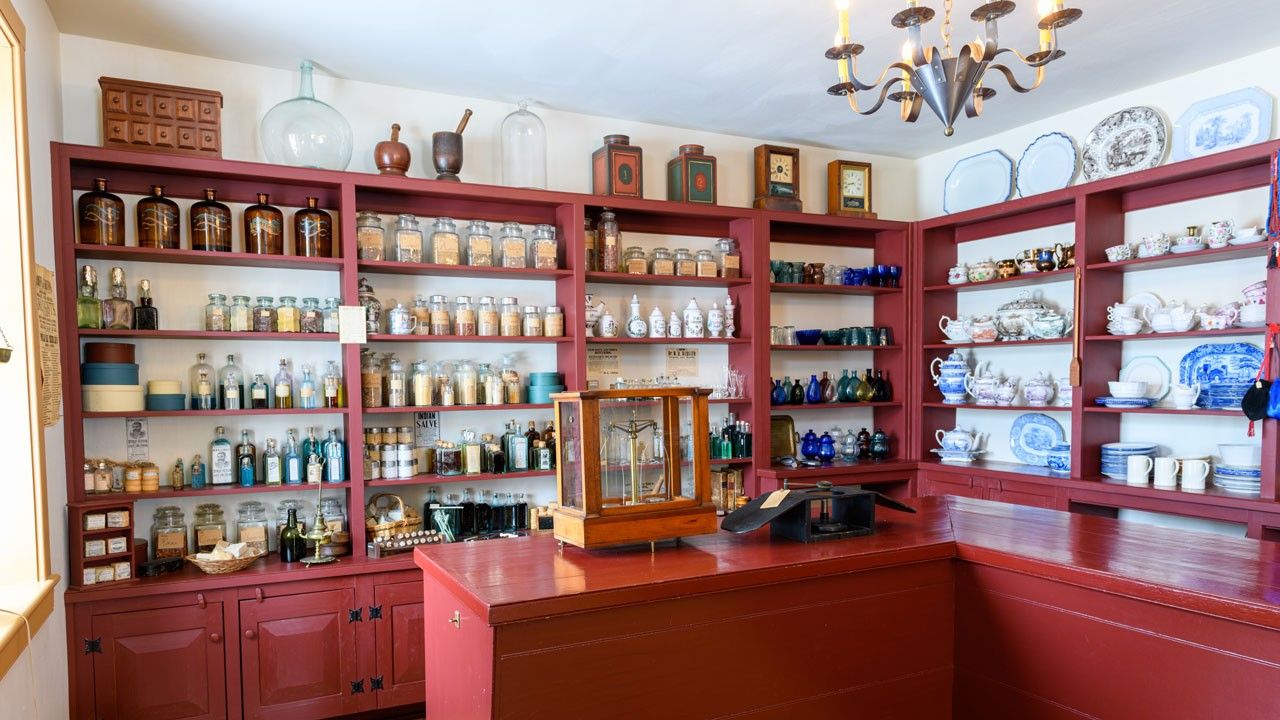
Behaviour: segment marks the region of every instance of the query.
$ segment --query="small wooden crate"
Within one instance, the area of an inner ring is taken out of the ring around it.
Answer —
[[[222,158],[220,117],[223,100],[221,93],[216,91],[105,77],[98,78],[102,94],[102,141],[104,147],[204,157]]]

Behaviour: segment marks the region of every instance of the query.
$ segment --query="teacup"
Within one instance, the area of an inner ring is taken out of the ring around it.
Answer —
[[[1134,455],[1128,457],[1127,463],[1126,484],[1147,486],[1149,477],[1154,465],[1154,461],[1150,456],[1144,455]]]
[[[1238,228],[1235,233],[1235,237],[1240,238],[1249,238],[1258,236],[1262,233],[1262,229],[1258,226],[1249,226]]]
[[[1240,308],[1238,322],[1243,325],[1249,327],[1258,327],[1266,323],[1266,306],[1261,304],[1249,304]]]
[[[1265,304],[1267,293],[1267,284],[1265,280],[1253,283],[1243,288],[1241,292],[1245,297],[1248,303],[1255,304]]]
[[[1209,462],[1203,458],[1180,458],[1181,470],[1181,487],[1183,491],[1194,490],[1204,491],[1206,486],[1206,480],[1210,472]]]
[[[1133,252],[1131,246],[1124,244],[1113,246],[1105,249],[1105,254],[1109,262],[1117,262],[1131,259]]]
[[[1108,318],[1111,320],[1122,318],[1134,318],[1139,316],[1139,305],[1130,305],[1122,303],[1116,303],[1108,307],[1107,312]]]
[[[1205,231],[1204,236],[1210,248],[1218,248],[1225,247],[1234,234],[1234,222],[1227,220],[1212,222]]]
[[[1174,241],[1176,245],[1183,246],[1193,246],[1201,244],[1201,238],[1196,235],[1185,235],[1179,237]]]
[[[1139,241],[1138,248],[1138,257],[1143,258],[1154,257],[1166,254],[1169,250],[1170,246],[1170,241],[1164,233],[1158,233],[1145,236]]]
[[[1140,318],[1124,317],[1120,317],[1113,320],[1108,326],[1112,333],[1118,335],[1133,335],[1138,334],[1143,329],[1144,323]]]

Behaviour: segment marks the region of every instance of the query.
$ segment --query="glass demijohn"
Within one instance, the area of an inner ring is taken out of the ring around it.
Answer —
[[[298,166],[342,170],[348,166],[352,150],[352,131],[349,123],[335,108],[314,98],[312,78],[313,66],[309,59],[300,63],[300,89],[297,97],[277,104],[263,118],[260,129],[262,146],[269,162]]]

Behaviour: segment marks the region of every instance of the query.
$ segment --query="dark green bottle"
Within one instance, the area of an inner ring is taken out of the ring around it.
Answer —
[[[789,403],[795,405],[802,405],[805,401],[805,388],[797,378],[790,389],[789,396]]]
[[[281,561],[287,563],[299,562],[306,552],[306,541],[297,523],[296,509],[290,507],[288,511],[287,524],[280,534],[279,545],[279,552]]]

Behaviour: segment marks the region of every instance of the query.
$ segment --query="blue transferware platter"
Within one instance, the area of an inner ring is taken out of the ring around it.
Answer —
[[[973,209],[1009,200],[1013,193],[1014,171],[1013,161],[1000,150],[991,150],[958,161],[951,170],[944,183],[944,211],[949,214]]]
[[[1174,141],[1172,155],[1174,161],[1186,160],[1262,142],[1271,138],[1274,97],[1257,87],[1249,87],[1202,100],[1193,104],[1182,114],[1174,125]]]
[[[1042,413],[1027,413],[1018,417],[1014,422],[1010,431],[1010,444],[1012,452],[1019,460],[1030,465],[1046,466],[1048,452],[1055,445],[1065,442],[1065,435],[1062,427],[1056,420]]]
[[[1017,165],[1016,187],[1019,195],[1025,197],[1068,187],[1074,181],[1079,169],[1078,150],[1073,139],[1063,133],[1055,132],[1040,136],[1025,149]]]
[[[1155,401],[1144,398],[1114,398],[1108,397],[1103,399],[1103,406],[1110,408],[1146,408],[1154,405]]]
[[[1179,382],[1188,385],[1199,383],[1202,389],[1197,405],[1204,407],[1209,403],[1210,395],[1222,396],[1222,391],[1214,392],[1217,386],[1225,385],[1246,386],[1255,379],[1262,360],[1262,350],[1252,343],[1206,343],[1194,348],[1181,359],[1179,365]],[[1223,401],[1235,400],[1236,393],[1230,393]]]

